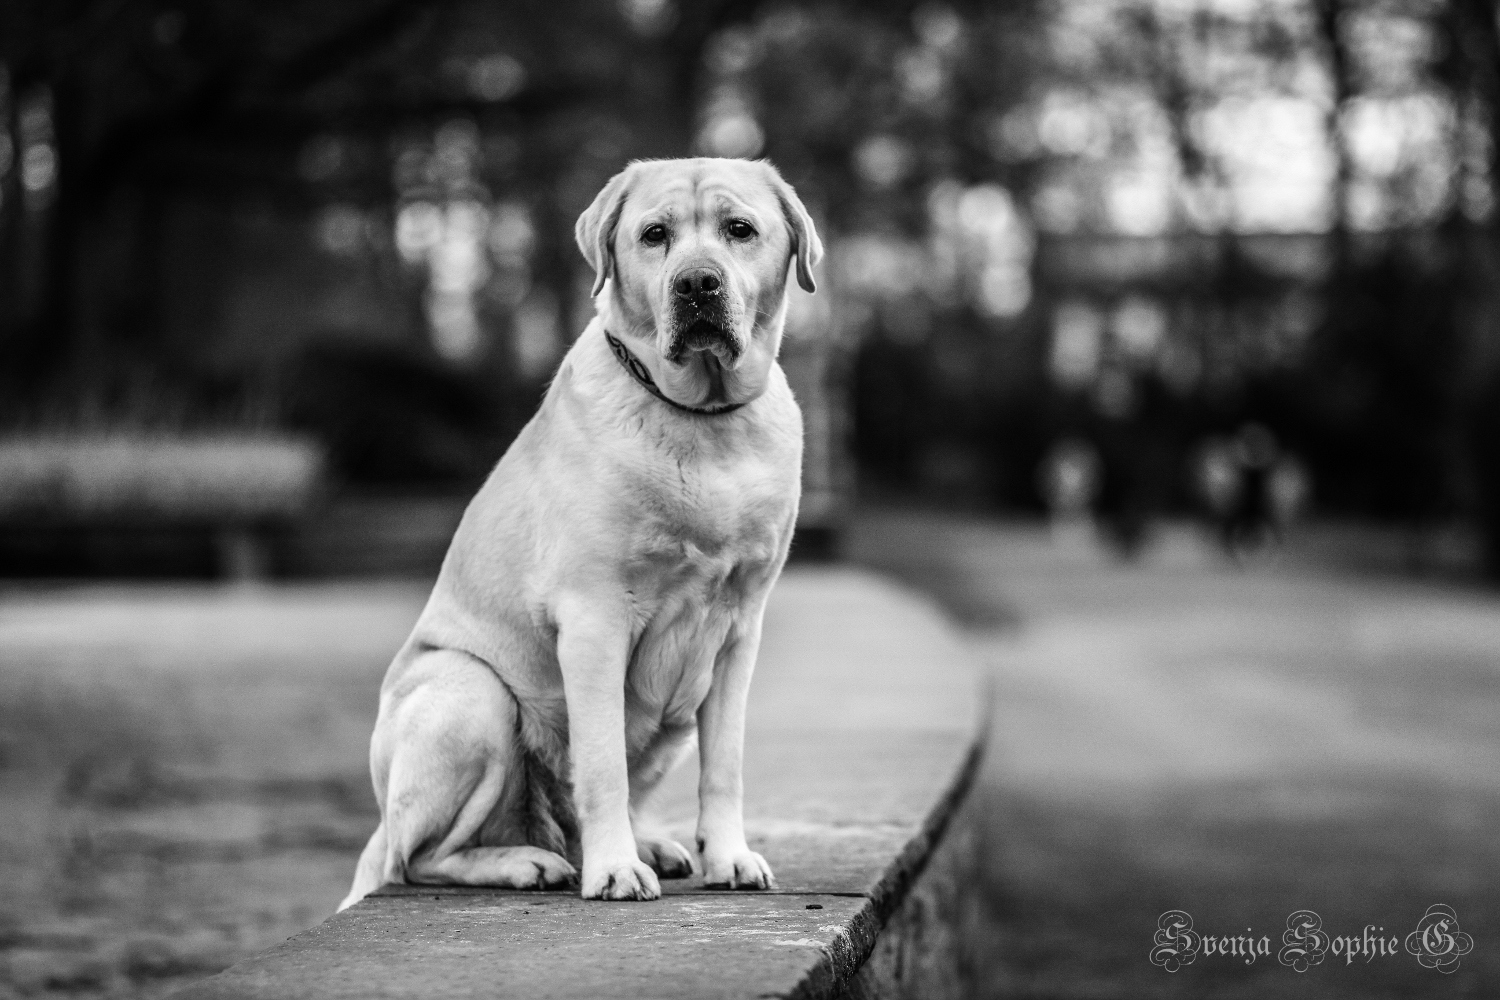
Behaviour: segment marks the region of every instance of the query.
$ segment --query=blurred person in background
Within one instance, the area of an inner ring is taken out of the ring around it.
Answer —
[[[1085,547],[1095,541],[1096,522],[1094,508],[1101,489],[1101,461],[1098,450],[1087,440],[1080,438],[1067,438],[1058,441],[1049,449],[1038,467],[1038,488],[1046,503],[1052,535],[1056,544],[1074,548]]]
[[[1211,439],[1201,447],[1197,461],[1198,488],[1224,551],[1237,559],[1247,559],[1285,542],[1287,529],[1306,507],[1310,488],[1300,463],[1280,447],[1273,432],[1263,424],[1248,421],[1229,439]]]

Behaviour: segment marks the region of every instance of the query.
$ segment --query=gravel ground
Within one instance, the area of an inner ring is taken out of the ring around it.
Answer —
[[[1500,595],[1436,582],[1336,573],[1295,558],[1248,569],[1229,563],[1188,531],[1171,532],[1137,564],[1123,565],[1082,543],[1059,546],[1041,528],[907,514],[861,518],[850,538],[852,555],[923,586],[950,608],[994,673],[993,743],[975,805],[982,847],[969,945],[972,973],[984,997],[1493,997],[1500,988]],[[1331,955],[1301,974],[1277,962],[1288,915],[1313,909],[1331,938],[1373,932],[1404,940],[1435,902],[1452,906],[1474,947],[1450,976],[1420,966],[1412,955]],[[1269,938],[1269,955],[1254,960],[1205,952],[1172,974],[1148,961],[1159,915],[1174,908],[1189,913],[1200,935]]]
[[[12,590],[0,596],[0,875],[0,995],[159,996],[325,919],[347,889],[355,857],[377,821],[365,761],[380,677],[426,599],[425,585],[373,585],[256,588],[133,586]]]

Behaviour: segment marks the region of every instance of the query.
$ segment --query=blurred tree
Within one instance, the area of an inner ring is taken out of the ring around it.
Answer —
[[[1272,4],[1136,0],[765,4],[756,0],[522,0],[505,6],[466,0],[171,5],[153,0],[15,0],[0,8],[0,343],[8,398],[68,366],[131,351],[156,367],[186,364],[189,353],[162,342],[162,248],[176,238],[166,220],[186,202],[214,203],[201,225],[230,239],[245,204],[276,206],[275,234],[307,232],[305,262],[318,252],[379,289],[397,289],[413,336],[378,350],[304,343],[288,368],[299,421],[335,421],[299,384],[336,370],[350,397],[396,383],[387,366],[414,365],[413,426],[433,426],[433,452],[471,450],[478,425],[493,449],[529,411],[544,375],[587,308],[570,224],[605,179],[630,157],[700,152],[773,158],[803,193],[827,231],[835,336],[864,352],[852,365],[861,458],[911,482],[968,479],[1008,503],[1035,503],[1033,467],[1059,435],[1085,435],[1125,471],[1107,494],[1128,514],[1190,502],[1183,467],[1205,439],[1257,420],[1312,462],[1318,494],[1350,511],[1404,516],[1458,509],[1466,488],[1493,481],[1476,449],[1467,481],[1455,457],[1466,406],[1476,414],[1500,362],[1500,212],[1495,211],[1500,60],[1495,0],[1317,0]],[[367,468],[395,468],[360,438],[359,422],[323,427]],[[478,410],[434,405],[448,376],[453,400],[486,399]],[[483,449],[446,467],[484,464]]]
[[[458,117],[477,122],[482,133],[521,136],[565,124],[592,108],[630,123],[631,142],[608,151],[610,171],[631,153],[685,153],[691,139],[692,101],[706,40],[722,27],[755,12],[754,2],[604,2],[483,4],[458,0],[314,0],[292,4],[222,0],[182,6],[154,0],[17,0],[0,7],[0,93],[7,157],[17,161],[0,190],[0,332],[9,372],[31,383],[73,362],[91,336],[90,273],[104,229],[124,231],[136,272],[120,281],[134,325],[148,329],[158,322],[160,282],[150,263],[159,255],[163,206],[187,197],[231,204],[254,197],[305,209],[331,200],[388,205],[396,199],[392,139],[406,129]],[[537,181],[566,172],[579,138],[573,129],[552,162],[526,164]]]
[[[338,109],[314,95],[429,15],[427,4],[390,0],[375,7],[333,2],[268,8],[240,3],[210,3],[183,10],[158,3],[94,2],[13,2],[0,11],[0,57],[8,71],[22,198],[3,207],[13,219],[31,209],[35,248],[23,246],[25,224],[12,222],[3,268],[13,273],[36,248],[42,263],[29,288],[12,300],[6,340],[17,368],[30,374],[50,374],[76,349],[90,240],[107,212],[124,210],[135,237],[132,257],[150,262],[163,199],[181,191],[289,187],[288,151]],[[147,280],[137,290],[149,321],[154,282]]]

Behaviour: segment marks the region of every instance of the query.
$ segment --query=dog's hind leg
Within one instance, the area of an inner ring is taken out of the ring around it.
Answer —
[[[433,650],[421,653],[388,694],[389,704],[383,703],[371,751],[377,758],[389,749],[388,768],[376,763],[375,772],[386,775],[383,818],[386,841],[383,881],[543,889],[568,884],[576,874],[574,867],[554,852],[523,844],[497,845],[481,843],[482,830],[521,827],[519,822],[496,822],[495,812],[521,808],[526,777],[518,749],[517,707],[513,696],[484,663],[454,650]]]
[[[649,806],[652,794],[662,781],[685,756],[691,747],[692,725],[676,727],[664,727],[638,761],[631,761],[629,772],[630,794],[630,810],[638,857],[662,878],[687,878],[693,874],[692,856],[684,846],[666,835],[665,830],[652,818]]]

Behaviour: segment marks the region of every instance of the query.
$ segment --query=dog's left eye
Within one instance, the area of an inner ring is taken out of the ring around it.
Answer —
[[[756,231],[752,225],[743,220],[736,219],[728,222],[726,229],[729,235],[734,238],[743,240],[748,239],[756,235]]]
[[[659,224],[654,224],[646,228],[642,233],[641,238],[644,243],[651,246],[657,246],[664,242],[667,238],[668,234],[666,228]]]

